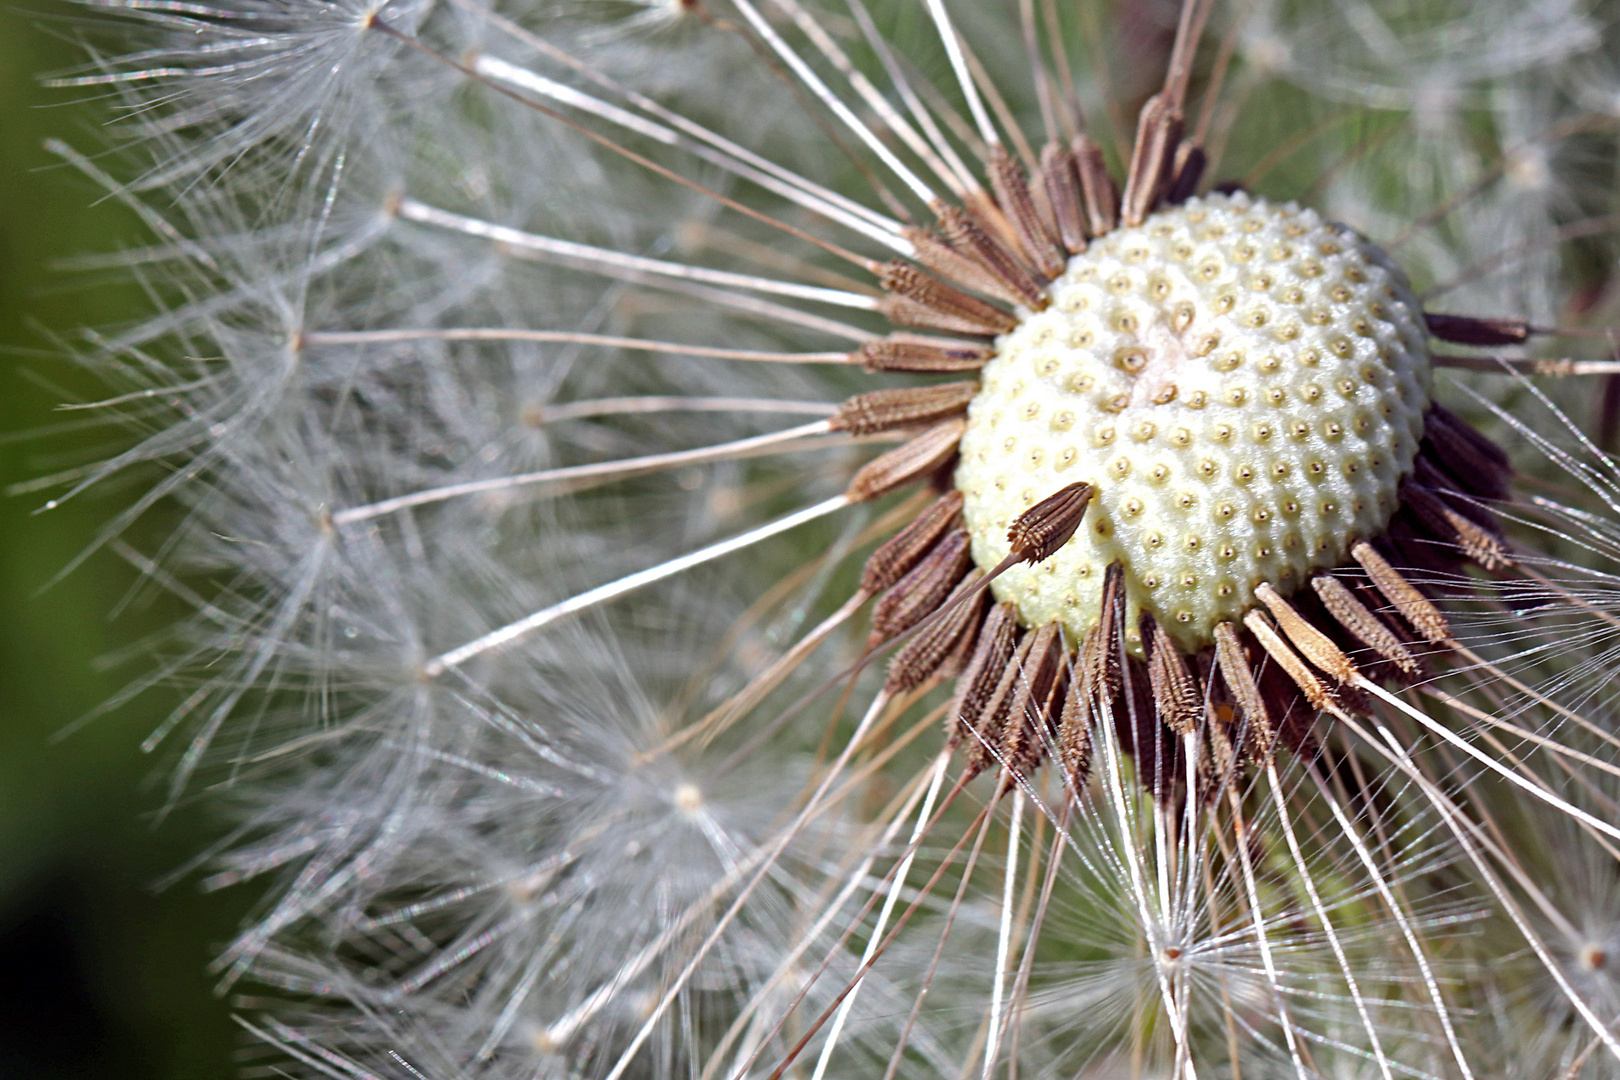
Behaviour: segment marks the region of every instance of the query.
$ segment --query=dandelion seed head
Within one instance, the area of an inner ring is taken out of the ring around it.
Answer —
[[[1577,951],[1577,962],[1582,971],[1590,974],[1603,971],[1611,965],[1613,960],[1610,943],[1606,942],[1590,941],[1582,944]]]
[[[169,675],[200,683],[163,731],[193,729],[180,775],[229,762],[246,821],[214,858],[213,886],[280,876],[221,967],[284,998],[254,1031],[311,1074],[440,1077],[1036,1076],[1574,1076],[1567,1066],[1617,1000],[1612,860],[1589,837],[1520,823],[1518,790],[1551,798],[1566,768],[1607,766],[1613,744],[1537,718],[1551,692],[1613,729],[1580,693],[1612,701],[1613,629],[1575,632],[1568,595],[1512,579],[1535,555],[1491,547],[1508,459],[1431,400],[1425,320],[1450,311],[1564,327],[1556,229],[1609,209],[1607,128],[1570,115],[1571,97],[1611,113],[1614,77],[1583,97],[1564,68],[1602,39],[1582,0],[1484,0],[1467,6],[1187,5],[1187,39],[1133,158],[1128,128],[1175,27],[1124,5],[596,0],[560,5],[393,2],[150,4],[127,5],[155,49],[96,66],[90,80],[122,94],[144,158],[128,191],[164,239],[128,260],[152,281],[161,311],[104,350],[140,393],[173,388],[172,417],[129,409],[146,442],[99,474],[158,464],[193,514],[155,559],[207,582]],[[941,603],[1007,552],[1007,527],[1032,505],[1083,480],[1096,492],[1072,543],[994,582],[1030,629],[976,595],[941,618]],[[1524,1028],[1561,1030],[1552,1069],[1469,1069],[1494,991]],[[1118,556],[1134,616],[1076,654]],[[1537,934],[1537,955],[1470,930],[1485,892]],[[877,547],[899,579],[850,597],[853,561]],[[909,635],[876,698],[878,617]],[[1496,837],[1524,838],[1524,882],[1493,879]],[[1322,210],[1197,190],[1233,176]],[[850,477],[882,461],[896,488],[850,506]],[[1440,306],[1424,315],[1391,258],[1332,219],[1374,235]],[[1113,665],[1149,611],[1168,637]],[[1614,552],[1566,520],[1563,546]],[[907,373],[939,371],[963,382],[896,386]],[[1459,573],[1459,538],[1493,556]],[[1609,827],[1611,792],[1579,824]],[[1594,578],[1579,598],[1612,613]]]
[[[1261,582],[1295,589],[1312,571],[1342,562],[1351,540],[1379,535],[1398,505],[1397,487],[1412,468],[1429,402],[1430,375],[1420,310],[1399,272],[1367,244],[1309,211],[1238,195],[1212,195],[1151,216],[1138,228],[1116,230],[1076,257],[1050,289],[1052,304],[1003,337],[970,411],[956,478],[979,566],[989,568],[1006,556],[1008,524],[1042,497],[1075,480],[1094,484],[1098,493],[1082,530],[1051,559],[1007,572],[994,586],[998,598],[1013,601],[1028,626],[1060,620],[1077,641],[1097,618],[1105,567],[1123,559],[1132,607],[1149,610],[1189,653],[1211,642],[1214,625],[1247,611]]]
[[[689,782],[684,782],[676,786],[672,796],[672,803],[681,814],[689,818],[694,817],[702,810],[704,803],[703,793],[697,785]]]
[[[1512,185],[1525,192],[1545,191],[1553,181],[1553,172],[1546,147],[1538,145],[1530,145],[1510,153],[1505,160],[1505,175]]]

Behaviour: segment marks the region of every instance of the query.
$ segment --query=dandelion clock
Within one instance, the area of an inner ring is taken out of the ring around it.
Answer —
[[[150,319],[83,339],[136,437],[58,499],[126,474],[148,482],[95,543],[108,544],[160,499],[181,504],[185,524],[139,565],[195,608],[132,692],[171,693],[174,709],[148,745],[168,750],[171,800],[206,786],[239,822],[197,874],[263,898],[216,968],[249,1034],[255,1074],[443,1080],[477,1077],[1602,1077],[1619,1071],[1614,578],[1620,476],[1613,463],[1615,32],[1603,5],[1163,3],[727,0],[552,4],[391,1],[106,5],[94,62],[59,82],[101,90],[118,110],[115,155],[55,147],[151,225],[152,246],[125,258],[155,301]]]

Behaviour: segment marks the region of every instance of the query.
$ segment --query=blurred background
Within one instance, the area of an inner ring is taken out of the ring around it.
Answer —
[[[178,614],[146,603],[107,618],[137,576],[114,554],[100,552],[58,582],[52,580],[94,537],[124,496],[86,497],[47,514],[37,512],[60,488],[18,491],[18,485],[95,460],[122,443],[120,433],[95,424],[93,414],[56,411],[63,402],[95,399],[96,382],[73,368],[51,332],[118,322],[140,310],[140,294],[114,277],[66,270],[60,260],[144,242],[134,218],[42,148],[46,137],[59,137],[90,153],[107,141],[94,130],[109,110],[85,92],[46,89],[39,77],[81,61],[68,5],[30,0],[26,7],[0,7],[0,1080],[116,1077],[125,1080],[231,1077],[236,1030],[205,966],[244,914],[247,894],[202,895],[193,876],[157,891],[158,882],[200,851],[214,832],[204,810],[182,805],[160,822],[159,765],[138,746],[174,701],[160,689],[62,735],[146,669],[140,653],[114,664],[121,652]],[[165,523],[156,516],[139,527],[161,533]]]

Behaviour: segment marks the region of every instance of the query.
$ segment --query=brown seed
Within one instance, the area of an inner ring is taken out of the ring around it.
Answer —
[[[1304,759],[1313,758],[1320,751],[1314,729],[1319,710],[1312,705],[1296,683],[1276,664],[1267,663],[1259,672],[1260,695],[1266,700],[1269,713],[1275,719],[1277,745]]]
[[[984,709],[976,728],[979,734],[978,744],[970,753],[970,763],[981,770],[998,761],[1016,775],[1025,775],[1039,763],[1052,734],[1046,729],[1047,711],[1053,684],[1061,668],[1062,647],[1060,626],[1055,622],[1025,633]]]
[[[1344,584],[1330,575],[1322,574],[1312,579],[1312,586],[1331,615],[1356,639],[1372,649],[1406,675],[1415,676],[1421,674],[1421,665],[1395,634],[1375,615],[1359,602]]]
[[[1081,653],[1081,662],[1092,691],[1094,705],[1099,706],[1116,701],[1122,688],[1121,661],[1123,650],[1122,636],[1125,617],[1124,569],[1122,562],[1114,561],[1105,572],[1098,621],[1086,634]]]
[[[905,484],[921,479],[940,467],[955,453],[966,423],[961,417],[942,422],[873,460],[859,470],[846,490],[846,496],[853,502],[862,502],[875,498]]]
[[[1073,155],[1058,142],[1050,142],[1043,150],[1041,158],[1041,172],[1043,184],[1061,242],[1070,255],[1086,251],[1087,243],[1083,199]]]
[[[1392,561],[1402,567],[1402,573],[1417,581],[1416,575],[1422,575],[1425,591],[1442,589],[1441,580],[1453,577],[1464,557],[1460,551],[1444,542],[1407,507],[1403,507],[1391,520],[1383,535],[1374,543]]]
[[[976,773],[1005,762],[1003,741],[1006,723],[1020,683],[1026,683],[1030,656],[1036,637],[1036,631],[1024,631],[1019,636],[1011,656],[998,674],[994,687],[985,699],[977,716],[961,716],[964,726],[974,731],[966,754],[969,771]]]
[[[978,642],[978,637],[983,627],[988,606],[992,602],[989,593],[977,585],[982,579],[982,573],[974,569],[958,590],[978,589],[977,593],[970,599],[963,602],[963,606],[974,608],[979,614],[969,622],[967,632],[959,637],[954,648],[942,661],[936,673],[939,678],[953,680],[959,677],[971,660]]]
[[[867,648],[873,648],[915,626],[938,609],[955,587],[962,581],[971,565],[968,534],[965,529],[957,528],[945,534],[927,555],[883,594],[874,609]]]
[[[1018,289],[984,267],[979,261],[964,254],[942,237],[926,228],[911,226],[904,229],[903,236],[913,244],[915,261],[932,273],[957,285],[1009,304],[1020,305],[1027,303],[1028,297]]]
[[[970,371],[981,369],[995,353],[993,349],[977,343],[929,338],[917,335],[897,333],[877,341],[869,342],[851,354],[851,359],[862,364],[869,371],[900,371],[926,373]]]
[[[880,274],[880,283],[887,293],[878,303],[878,311],[895,323],[963,333],[993,335],[1008,332],[1017,326],[1017,320],[1007,312],[944,283],[909,264],[897,261],[885,265]]]
[[[1494,442],[1481,433],[1465,420],[1435,402],[1426,417],[1426,423],[1435,423],[1445,427],[1457,437],[1468,442],[1477,454],[1492,461],[1498,467],[1504,470],[1511,470],[1511,462],[1506,452]]]
[[[1063,253],[1039,216],[1023,169],[1002,144],[991,148],[988,170],[992,189],[999,205],[1013,226],[1026,261],[1049,280],[1063,273],[1066,261]]]
[[[1160,720],[1178,735],[1185,736],[1196,730],[1203,713],[1203,690],[1181,655],[1163,629],[1151,615],[1143,611],[1140,622],[1141,637],[1148,654],[1148,671],[1154,701]]]
[[[1235,789],[1238,783],[1240,768],[1239,754],[1231,739],[1230,725],[1217,722],[1206,725],[1204,730],[1212,783],[1209,795],[1213,796],[1220,789]]]
[[[1077,798],[1088,783],[1092,763],[1091,688],[1084,676],[1084,669],[1077,665],[1070,676],[1058,723],[1058,744],[1059,756],[1071,793]]]
[[[1121,200],[1123,220],[1127,226],[1137,226],[1151,212],[1169,185],[1177,145],[1180,141],[1183,124],[1182,112],[1162,93],[1151,96],[1140,111],[1138,129],[1124,194]]]
[[[1409,582],[1369,543],[1362,541],[1352,546],[1351,555],[1367,574],[1382,595],[1397,609],[1410,625],[1432,644],[1448,644],[1451,640],[1449,625],[1439,610],[1414,586]]]
[[[1428,645],[1423,636],[1412,628],[1370,579],[1363,574],[1361,580],[1345,580],[1346,586],[1363,607],[1374,614],[1422,665],[1422,654],[1428,650],[1421,647]]]
[[[1065,700],[1070,671],[1067,652],[1059,624],[1052,623],[1053,634],[1049,649],[1042,662],[1044,691],[1031,694],[1027,712],[1028,722],[1023,731],[1023,740],[1012,763],[1017,774],[1028,776],[1056,747],[1061,711]]]
[[[1414,460],[1414,470],[1410,479],[1435,493],[1450,508],[1476,524],[1479,528],[1493,536],[1501,537],[1501,526],[1493,512],[1487,507],[1463,491],[1461,485],[1453,479],[1432,454],[1420,452]]]
[[[1001,247],[1006,256],[1022,266],[1017,253],[1017,239],[1012,226],[990,192],[980,188],[962,194],[960,210],[997,244]],[[929,208],[935,215],[942,228],[945,218],[956,213],[958,209],[940,200],[929,203]],[[1029,273],[1029,267],[1023,266],[1024,273]]]
[[[1119,193],[1109,173],[1102,147],[1087,135],[1076,136],[1071,145],[1089,224],[1089,234],[1094,237],[1109,233],[1117,225],[1119,210]]]
[[[957,523],[964,499],[960,492],[953,490],[941,496],[920,513],[900,531],[879,546],[865,563],[859,589],[870,596],[889,588],[919,561],[950,526]]]
[[[1424,526],[1431,530],[1437,539],[1455,546],[1464,555],[1488,570],[1496,570],[1511,564],[1512,560],[1500,540],[1467,516],[1446,503],[1435,490],[1409,480],[1401,487],[1400,496],[1403,507]]]
[[[1018,298],[1017,302],[1036,309],[1043,309],[1050,303],[1042,284],[1025,266],[1020,257],[994,236],[968,210],[937,203],[932,207],[936,212],[940,234],[957,254],[973,262],[1000,284],[1001,289]]]
[[[1255,589],[1256,596],[1265,605],[1295,648],[1320,670],[1342,683],[1353,682],[1359,673],[1354,663],[1328,636],[1308,621],[1268,583],[1263,583]]]
[[[1182,785],[1184,778],[1184,759],[1180,739],[1160,720],[1154,699],[1148,666],[1140,659],[1131,656],[1125,663],[1122,702],[1113,708],[1112,715],[1115,736],[1122,748],[1133,757],[1139,783],[1157,799],[1163,801]]]
[[[980,628],[977,643],[971,658],[957,681],[956,692],[946,720],[948,746],[955,747],[970,734],[985,705],[993,693],[1016,646],[1018,627],[1016,609],[1010,602],[993,605]]]
[[[861,436],[929,423],[963,412],[980,389],[977,381],[963,381],[925,386],[885,389],[856,395],[845,401],[829,422],[832,429]]]
[[[960,599],[973,591],[982,577],[982,571],[973,568],[946,601],[946,606],[954,604],[943,618],[937,619],[905,643],[889,662],[884,692],[890,696],[911,691],[936,676],[947,677],[954,673],[948,667],[966,648],[971,649],[972,639],[983,620],[988,594],[981,590],[965,600]]]
[[[1326,710],[1338,704],[1329,689],[1282,637],[1264,612],[1257,608],[1249,611],[1244,618],[1244,624],[1263,649],[1283,670],[1305,695],[1312,707],[1318,710]]]
[[[1231,748],[1224,735],[1208,723],[1182,739],[1181,747],[1183,756],[1190,747],[1196,747],[1197,753],[1195,783],[1195,798],[1207,806],[1224,790],[1231,784],[1233,773],[1220,767],[1213,745],[1213,739],[1218,738],[1225,742],[1226,753],[1230,761]]]
[[[1276,727],[1261,695],[1250,663],[1236,627],[1231,622],[1222,622],[1215,627],[1216,665],[1228,692],[1242,715],[1243,727],[1242,744],[1249,748],[1249,757],[1262,764],[1268,762],[1275,748]]]
[[[1511,466],[1504,452],[1465,421],[1437,405],[1432,407],[1425,419],[1425,453],[1431,453],[1450,479],[1462,490],[1481,498],[1500,499],[1508,495]]]
[[[1053,555],[1070,540],[1079,527],[1094,490],[1090,483],[1079,482],[1069,485],[1036,504],[1018,517],[1007,532],[1012,554],[1022,561],[1033,563],[1041,562]]]

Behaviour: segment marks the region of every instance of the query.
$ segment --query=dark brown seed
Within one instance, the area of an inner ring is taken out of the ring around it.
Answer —
[[[1417,660],[1386,624],[1364,606],[1341,581],[1325,573],[1312,579],[1312,586],[1328,611],[1354,638],[1373,650],[1403,673],[1410,676],[1421,675],[1421,666]]]
[[[1237,628],[1231,622],[1222,622],[1215,627],[1216,665],[1229,695],[1241,714],[1241,745],[1247,748],[1249,757],[1262,764],[1266,763],[1274,752],[1276,728],[1263,699]]]
[[[1203,713],[1203,691],[1187,664],[1164,630],[1150,614],[1144,611],[1140,620],[1140,631],[1148,659],[1148,670],[1154,702],[1161,721],[1178,735],[1185,736],[1196,730]]]
[[[1088,783],[1092,763],[1091,688],[1084,676],[1083,668],[1076,665],[1070,676],[1058,723],[1058,744],[1059,756],[1071,793],[1078,797]]]
[[[911,628],[936,611],[965,576],[971,564],[968,535],[965,529],[957,528],[946,533],[922,560],[883,594],[874,608],[867,648],[874,648]]]
[[[1171,204],[1180,204],[1195,194],[1207,164],[1207,156],[1201,145],[1183,140],[1177,149],[1173,169],[1173,177],[1164,196],[1165,201]]]
[[[1016,646],[1018,627],[1015,606],[1008,602],[993,605],[980,628],[977,643],[971,658],[957,681],[956,692],[946,720],[948,746],[955,747],[973,731],[972,725],[981,715],[985,705],[993,693]]]
[[[935,676],[948,677],[955,672],[947,670],[953,659],[963,652],[965,639],[970,650],[972,638],[983,619],[989,594],[981,590],[966,600],[960,599],[974,590],[983,575],[974,568],[946,600],[946,606],[954,604],[942,618],[937,619],[906,642],[890,661],[884,691],[891,696],[913,690]]]
[[[1268,583],[1262,583],[1255,590],[1257,598],[1264,604],[1294,647],[1319,669],[1341,683],[1353,682],[1359,673],[1353,662],[1328,636],[1306,619]]]
[[[1446,503],[1435,490],[1409,480],[1399,489],[1403,509],[1434,534],[1436,539],[1456,547],[1467,557],[1488,570],[1496,570],[1509,565],[1512,561],[1501,541],[1466,515]]]
[[[1464,492],[1461,487],[1431,455],[1420,451],[1414,461],[1414,470],[1410,480],[1434,493],[1445,506],[1470,522],[1481,532],[1498,542],[1497,556],[1511,562],[1502,539],[1502,529],[1500,523],[1490,508]]]
[[[1023,727],[1012,766],[1019,775],[1027,776],[1037,768],[1055,748],[1059,721],[1070,671],[1061,628],[1055,622],[1052,626],[1053,633],[1048,649],[1042,659],[1041,690],[1031,693],[1026,712],[1027,722]]]
[[[1501,470],[1511,470],[1511,462],[1506,452],[1494,442],[1481,433],[1465,420],[1435,402],[1431,406],[1425,422],[1438,424],[1446,428],[1458,438],[1468,442],[1477,455],[1492,461]]]
[[[1432,454],[1449,478],[1462,490],[1482,498],[1499,499],[1507,497],[1511,468],[1505,453],[1464,421],[1439,406],[1433,406],[1425,419],[1425,453]]]
[[[1089,232],[1092,237],[1102,236],[1116,227],[1119,211],[1119,193],[1109,173],[1102,147],[1087,135],[1076,136],[1071,145],[1089,224]]]
[[[1423,575],[1425,594],[1445,588],[1444,580],[1454,577],[1466,557],[1460,550],[1440,538],[1407,507],[1403,507],[1391,520],[1383,535],[1373,543],[1411,579],[1416,580],[1415,575]]]
[[[1087,247],[1083,198],[1072,154],[1059,143],[1051,142],[1043,150],[1041,160],[1042,181],[1061,243],[1070,255],[1082,253]]]
[[[1082,648],[1081,661],[1086,670],[1085,674],[1094,694],[1094,704],[1111,703],[1119,696],[1122,684],[1120,663],[1123,650],[1122,636],[1125,617],[1124,569],[1122,562],[1116,561],[1105,572],[1098,622],[1086,634]]]
[[[931,423],[962,412],[979,391],[978,381],[963,381],[916,387],[885,389],[856,395],[845,401],[829,422],[832,429],[860,436]]]
[[[988,170],[992,188],[998,203],[1012,224],[1026,261],[1049,280],[1063,273],[1066,261],[1064,255],[1038,215],[1023,168],[1001,144],[991,148]]]
[[[1266,700],[1268,710],[1276,723],[1276,744],[1297,756],[1307,760],[1316,756],[1319,751],[1314,729],[1319,710],[1312,706],[1297,684],[1277,664],[1265,664],[1260,671],[1259,684],[1261,696]]]
[[[1029,658],[1037,636],[1036,631],[1025,631],[1019,637],[1013,652],[999,674],[995,684],[976,717],[962,716],[963,724],[974,732],[966,754],[968,767],[974,774],[1005,762],[1003,739],[1013,700],[1017,697],[1020,684],[1027,684],[1027,675],[1030,671]]]
[[[1144,105],[1139,116],[1138,130],[1124,193],[1121,202],[1123,221],[1128,226],[1138,225],[1153,209],[1168,186],[1177,146],[1181,137],[1183,122],[1181,111],[1162,94],[1155,94]]]
[[[992,348],[978,343],[929,338],[917,335],[897,333],[880,340],[867,343],[851,355],[852,360],[860,363],[869,371],[900,371],[925,373],[971,371],[980,369],[996,354]]]
[[[1090,483],[1078,482],[1067,486],[1033,506],[1018,517],[1008,531],[1008,539],[1012,549],[1011,554],[1026,562],[1037,563],[1049,558],[1070,540],[1079,527],[1094,490]]]
[[[976,767],[987,768],[997,760],[1016,775],[1025,775],[1037,765],[1043,756],[1050,733],[1045,729],[1047,704],[1060,669],[1062,655],[1060,626],[1056,623],[1050,623],[1038,629],[1026,632],[985,708],[977,728],[981,737],[975,750],[980,756]]]
[[[1024,305],[1039,310],[1050,304],[1042,284],[1025,266],[1020,257],[994,236],[966,209],[941,205],[936,208],[940,233],[958,254],[974,262],[995,279]]]
[[[948,527],[957,523],[964,499],[960,492],[953,490],[939,497],[901,530],[878,547],[865,563],[859,589],[870,597],[892,586],[923,557]]]
[[[1328,687],[1282,637],[1264,612],[1257,608],[1249,611],[1243,620],[1246,627],[1267,654],[1283,670],[1317,710],[1326,710],[1337,705],[1334,695]]]
[[[1238,751],[1232,741],[1231,725],[1216,722],[1206,725],[1205,730],[1213,783],[1210,795],[1214,795],[1216,790],[1236,788],[1238,781],[1240,764]]]
[[[1430,334],[1443,340],[1466,345],[1487,346],[1509,345],[1522,343],[1528,339],[1530,330],[1528,322],[1519,319],[1481,318],[1453,314],[1425,313],[1425,320]]]
[[[1124,667],[1123,707],[1115,706],[1112,717],[1117,741],[1134,759],[1139,783],[1159,800],[1164,800],[1180,786],[1184,776],[1184,761],[1180,739],[1159,718],[1152,691],[1151,678],[1147,665],[1141,660],[1130,657]]]
[[[1005,333],[1016,327],[1018,321],[1006,312],[942,282],[911,265],[897,261],[885,265],[879,281],[887,293],[878,303],[878,311],[895,323],[955,332],[991,335]]]
[[[966,423],[962,418],[953,418],[936,425],[902,445],[881,455],[860,469],[844,493],[853,502],[867,501],[928,475],[941,466],[955,453]]]

